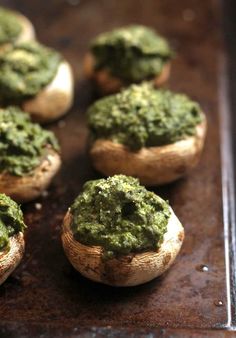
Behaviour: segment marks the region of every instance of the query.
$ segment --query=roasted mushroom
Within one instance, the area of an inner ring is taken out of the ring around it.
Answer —
[[[170,61],[173,54],[166,40],[151,29],[144,26],[133,25],[114,30],[100,35],[92,42],[90,51],[86,56],[84,62],[84,70],[87,77],[94,80],[102,94],[114,93],[118,91],[123,87],[131,83],[137,83],[147,79],[153,81],[156,86],[160,86],[168,79],[170,72]]]
[[[3,105],[12,104],[20,106],[23,110],[29,113],[35,121],[42,123],[49,122],[58,118],[67,112],[72,103],[73,97],[73,79],[70,65],[55,51],[39,44],[35,42],[29,43],[22,43],[9,47],[5,52],[0,55],[0,102]]]
[[[201,111],[200,106],[182,94],[175,94],[169,91],[158,90],[148,83],[144,83],[140,85],[133,85],[119,93],[99,100],[88,110],[88,117],[92,138],[90,153],[93,165],[99,171],[107,176],[121,173],[139,178],[141,183],[145,185],[157,185],[171,182],[183,176],[198,163],[203,148],[207,125],[205,116]]]
[[[4,194],[0,194],[0,285],[4,282],[13,271],[17,267],[21,260],[24,252],[25,243],[23,234],[25,227],[23,219],[23,215],[21,210],[19,206],[10,198]]]
[[[132,286],[145,283],[164,273],[173,263],[181,247],[184,237],[184,229],[167,202],[151,192],[140,186],[137,179],[121,175],[116,175],[107,179],[103,179],[87,182],[83,190],[65,216],[62,229],[62,241],[65,252],[69,260],[76,270],[86,277],[94,281],[114,286]]]
[[[4,50],[9,44],[33,40],[35,37],[35,32],[32,23],[23,15],[17,12],[12,11],[2,7],[0,7],[0,52]]]
[[[25,202],[34,199],[40,195],[48,186],[60,167],[61,163],[59,152],[59,147],[56,139],[52,132],[47,131],[43,129],[37,124],[31,122],[29,116],[18,108],[10,107],[0,111],[0,192],[5,193],[18,202]]]

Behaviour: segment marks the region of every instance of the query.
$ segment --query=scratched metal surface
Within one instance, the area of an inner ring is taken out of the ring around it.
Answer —
[[[227,309],[222,203],[221,169],[219,127],[218,77],[221,43],[218,1],[180,0],[177,7],[174,0],[159,1],[155,0],[138,1],[134,0],[119,1],[111,0],[67,0],[30,1],[2,0],[2,4],[21,11],[31,19],[35,26],[39,40],[61,51],[73,66],[76,82],[74,107],[66,117],[49,127],[56,132],[62,147],[63,167],[49,190],[49,194],[33,203],[24,206],[25,218],[28,225],[26,236],[26,252],[22,263],[0,289],[0,333],[10,337],[15,335],[25,337],[45,334],[49,327],[51,332],[74,336],[77,331],[83,333],[82,327],[102,327],[106,326],[136,328],[184,328],[205,329],[224,328],[228,322]],[[182,250],[173,267],[162,277],[142,286],[124,289],[107,287],[89,281],[80,276],[70,265],[63,252],[60,239],[60,227],[65,211],[79,192],[84,182],[99,176],[91,167],[87,153],[87,133],[85,117],[86,108],[95,98],[93,87],[83,78],[82,63],[90,39],[100,32],[128,23],[138,23],[153,26],[167,37],[176,51],[177,55],[173,63],[171,77],[168,85],[171,89],[184,92],[200,102],[207,116],[209,127],[206,145],[200,164],[185,178],[171,185],[153,190],[168,199],[185,227],[186,237]],[[208,265],[208,272],[202,272],[201,265]],[[104,335],[104,331],[97,331],[99,337]],[[158,333],[167,336],[165,331]]]

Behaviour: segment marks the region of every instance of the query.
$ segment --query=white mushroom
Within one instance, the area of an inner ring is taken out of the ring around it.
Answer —
[[[19,233],[15,235],[10,237],[9,242],[9,247],[2,251],[0,251],[0,285],[2,284],[19,264],[23,256],[25,246],[24,237],[22,232],[19,232]]]
[[[12,12],[21,25],[22,29],[19,36],[17,38],[15,42],[16,43],[18,43],[30,41],[35,39],[35,32],[34,28],[32,24],[27,17],[26,17],[18,12],[12,11]],[[5,43],[0,46],[0,53],[1,53],[8,49],[8,48],[11,44],[10,41],[9,43]]]
[[[29,19],[23,15],[17,12],[13,12],[16,16],[16,17],[19,21],[22,27],[22,30],[19,36],[16,41],[17,43],[19,42],[23,42],[33,40],[35,39],[35,31],[33,26]]]
[[[206,135],[207,125],[205,116],[203,122],[197,126],[195,135],[176,142],[171,144],[160,146],[142,148],[138,151],[132,151],[127,147],[109,140],[103,139],[98,139],[91,145],[90,154],[94,167],[100,172],[107,176],[111,176],[115,174],[123,174],[139,178],[140,183],[148,186],[169,183],[181,177],[198,163],[201,155]]]
[[[41,195],[42,192],[47,188],[50,183],[52,179],[58,171],[61,165],[61,160],[59,155],[56,151],[52,150],[48,150],[44,156],[39,166],[35,168],[33,172],[29,174],[22,176],[15,176],[4,172],[0,174],[0,192],[5,194],[9,196],[16,201],[21,203],[33,200],[34,199]]]
[[[133,253],[128,255],[124,255],[116,258],[108,259],[103,259],[103,249],[98,246],[87,246],[74,239],[73,234],[70,228],[72,217],[69,211],[67,213],[64,219],[62,230],[62,241],[65,252],[69,260],[75,269],[79,271],[82,275],[94,281],[114,286],[133,286],[145,283],[163,274],[173,263],[181,247],[184,237],[184,229],[172,210],[171,211],[171,215],[167,227],[167,231],[164,236],[164,239],[158,250],[154,251],[149,251],[141,253]]]
[[[31,115],[33,120],[42,123],[49,122],[59,118],[69,110],[72,104],[73,100],[73,80],[72,71],[70,66],[68,62],[62,61],[59,66],[56,74],[53,80],[34,97],[23,102],[22,109],[27,112]]]
[[[84,63],[84,71],[86,76],[91,79],[95,81],[95,82],[102,94],[107,94],[114,93],[118,92],[121,88],[125,86],[125,83],[119,78],[114,76],[110,73],[108,69],[94,70],[95,61],[93,56],[90,52],[85,56]],[[169,62],[163,67],[162,72],[152,79],[154,85],[159,86],[166,82],[169,77],[170,71],[170,62]]]

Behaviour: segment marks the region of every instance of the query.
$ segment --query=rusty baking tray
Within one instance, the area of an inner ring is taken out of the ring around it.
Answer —
[[[144,1],[130,0],[66,0],[31,1],[3,0],[2,4],[21,11],[35,24],[39,40],[61,51],[72,64],[76,80],[75,99],[72,111],[63,119],[49,126],[56,133],[61,143],[63,158],[63,167],[46,196],[23,207],[28,228],[26,235],[26,252],[22,263],[0,289],[0,336],[7,337],[147,337],[196,337],[209,336],[226,337],[234,335],[231,330],[235,325],[235,232],[233,159],[231,149],[231,128],[235,119],[230,117],[230,103],[236,103],[235,94],[231,89],[232,102],[228,98],[228,88],[236,88],[236,63],[229,62],[231,78],[227,74],[227,65],[222,42],[222,24],[220,2],[211,0],[164,0],[148,0]],[[92,86],[82,76],[82,61],[90,39],[100,32],[129,23],[138,23],[153,26],[167,37],[177,52],[168,86],[175,91],[183,91],[200,102],[208,118],[209,128],[205,149],[199,166],[186,177],[173,184],[153,190],[169,200],[186,229],[186,240],[174,265],[164,276],[142,286],[130,288],[112,288],[88,281],[73,269],[64,255],[60,239],[60,226],[66,209],[81,190],[83,183],[99,176],[91,167],[87,153],[87,131],[85,123],[85,110],[95,97]],[[226,35],[232,62],[236,57],[236,49],[233,45],[236,28],[234,13],[235,1],[224,1]]]

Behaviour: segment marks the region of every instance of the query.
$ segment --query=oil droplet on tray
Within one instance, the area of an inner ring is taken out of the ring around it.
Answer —
[[[209,271],[209,267],[206,265],[202,264],[198,266],[197,265],[196,269],[201,272],[208,272]]]
[[[42,204],[40,203],[35,203],[35,209],[37,210],[41,210],[42,208]]]

